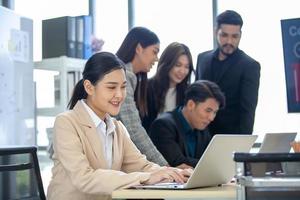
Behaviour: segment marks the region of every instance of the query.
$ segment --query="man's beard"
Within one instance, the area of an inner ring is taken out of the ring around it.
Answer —
[[[237,49],[237,48],[232,45],[228,44],[226,44],[222,46],[219,45],[219,49],[222,54],[228,57],[229,56],[233,54]],[[231,52],[229,53],[223,50],[228,46],[230,46],[232,50],[233,51],[229,51]]]

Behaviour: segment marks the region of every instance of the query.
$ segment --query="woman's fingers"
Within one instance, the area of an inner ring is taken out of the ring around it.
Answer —
[[[160,170],[153,173],[152,174],[149,180],[143,183],[146,184],[154,184],[159,182],[163,182],[163,183],[167,182],[171,182],[184,183],[187,181],[193,170],[189,169],[182,170],[177,168],[167,167],[160,169]]]
[[[192,168],[188,168],[183,170],[182,171],[181,173],[186,177],[190,177],[194,171]]]
[[[181,179],[185,182],[187,182],[187,181],[193,172],[193,169],[189,168],[187,169],[182,170],[180,169],[176,169],[176,170],[180,175]]]
[[[191,175],[191,171],[189,170],[182,170],[175,168],[169,168],[169,175],[172,177],[173,181],[173,182],[184,183],[187,181],[189,176]]]
[[[176,168],[183,169],[190,169],[188,168],[193,169],[193,167],[188,165],[184,163],[181,164],[177,166],[176,167]]]

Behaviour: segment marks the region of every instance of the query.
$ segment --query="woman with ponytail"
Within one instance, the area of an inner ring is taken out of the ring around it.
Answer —
[[[128,33],[122,43],[116,54],[125,64],[126,62],[127,95],[118,117],[126,127],[130,135],[131,139],[141,152],[141,153],[146,155],[147,159],[159,165],[163,166],[168,164],[164,158],[152,142],[145,129],[143,128],[141,120],[149,112],[147,109],[147,74],[158,59],[158,55],[160,48],[160,43],[159,39],[155,33],[144,27],[133,27]]]
[[[54,146],[52,177],[48,188],[47,199],[51,200],[70,199],[74,200],[85,199],[95,200],[106,199],[111,199],[111,193],[115,190],[142,184],[152,184],[160,182],[172,181],[184,183],[191,172],[172,168],[161,167],[147,160],[145,156],[140,153],[129,137],[126,129],[121,122],[110,116],[118,115],[122,103],[126,95],[126,83],[124,63],[113,54],[106,52],[101,52],[93,55],[86,63],[83,73],[83,79],[78,82],[74,89],[73,95],[69,103],[70,110],[58,115],[55,119],[53,144]]]

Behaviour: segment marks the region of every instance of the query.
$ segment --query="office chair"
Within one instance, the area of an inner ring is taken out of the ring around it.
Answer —
[[[12,147],[1,147],[0,150],[0,199],[37,199],[44,200],[46,199],[44,191],[43,186],[37,155],[37,147],[33,146],[16,146]],[[24,197],[18,197],[16,193],[18,193],[16,188],[20,188],[20,183],[23,183],[22,189],[28,190],[22,193],[26,193]],[[24,183],[25,179],[24,174],[26,171],[29,172],[29,177],[27,181],[29,183],[25,188]]]

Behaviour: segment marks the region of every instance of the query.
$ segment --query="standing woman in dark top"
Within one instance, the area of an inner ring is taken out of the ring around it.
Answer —
[[[183,105],[184,96],[184,92],[189,84],[190,80],[191,73],[193,70],[193,66],[192,57],[189,48],[185,44],[174,42],[169,44],[163,52],[159,60],[156,74],[148,81],[147,94],[147,107],[148,113],[142,119],[142,123],[147,132],[152,123],[157,117],[160,113],[170,111],[180,105]]]

